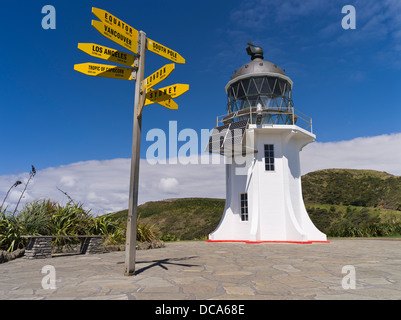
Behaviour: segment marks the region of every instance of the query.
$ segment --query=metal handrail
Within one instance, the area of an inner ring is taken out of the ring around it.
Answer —
[[[252,120],[255,119],[258,114],[266,114],[275,115],[273,114],[287,115],[291,116],[293,122],[289,125],[296,125],[304,129],[313,133],[312,118],[306,115],[292,107],[283,109],[269,108],[263,108],[258,111],[256,107],[249,107],[251,108],[242,109],[238,111],[223,115],[217,117],[217,121],[216,125],[217,127],[228,123],[235,122],[239,117],[243,117],[249,115],[251,125],[252,124],[256,123]],[[269,125],[276,125],[279,123],[269,123]]]

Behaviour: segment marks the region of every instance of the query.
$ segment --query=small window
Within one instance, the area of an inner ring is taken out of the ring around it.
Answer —
[[[273,171],[275,170],[274,155],[274,145],[270,144],[266,144],[268,145],[264,145],[265,166],[265,170],[268,171]]]
[[[241,221],[248,221],[248,202],[247,193],[244,193],[240,195],[241,199]]]

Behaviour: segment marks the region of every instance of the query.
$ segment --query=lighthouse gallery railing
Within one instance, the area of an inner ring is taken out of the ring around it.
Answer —
[[[249,107],[251,108],[242,109],[238,111],[223,115],[217,117],[216,127],[234,122],[237,122],[242,120],[249,119],[249,124],[266,125],[296,125],[301,128],[310,132],[313,133],[312,118],[302,113],[294,108],[277,109],[275,108],[263,108]]]

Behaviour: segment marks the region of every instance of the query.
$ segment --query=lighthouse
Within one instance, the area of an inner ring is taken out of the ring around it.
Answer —
[[[293,82],[282,69],[273,63],[264,60],[263,49],[248,42],[247,52],[252,59],[236,71],[225,88],[228,100],[226,114],[218,117],[207,147],[208,152],[223,155],[225,159],[226,181],[226,204],[222,218],[218,226],[209,236],[209,242],[238,241],[252,243],[267,242],[309,243],[316,242],[327,242],[327,236],[318,230],[308,216],[302,196],[300,157],[301,150],[316,139],[312,129],[312,119],[298,111],[294,107],[292,97]]]

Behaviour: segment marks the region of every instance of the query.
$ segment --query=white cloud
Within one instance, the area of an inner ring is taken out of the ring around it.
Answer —
[[[29,187],[21,204],[36,199],[50,199],[64,203],[68,202],[68,198],[56,188],[58,187],[69,194],[77,202],[82,203],[95,214],[103,214],[128,208],[130,165],[130,159],[112,159],[114,160],[80,162],[53,168],[49,168],[38,171]],[[185,165],[179,164],[151,165],[142,159],[140,166],[140,180],[139,203],[164,199],[173,197],[202,197],[225,198],[225,168],[219,156],[202,155],[190,158],[192,164]],[[371,137],[364,137],[346,141],[323,143],[318,142],[307,146],[301,153],[301,165],[303,174],[320,169],[335,168],[368,169],[383,171],[396,175],[401,175],[401,133]],[[0,176],[0,205],[7,191],[16,180],[27,181],[28,172],[20,176],[14,175]],[[6,203],[12,211],[23,189],[23,184],[11,191]]]
[[[369,169],[381,171],[385,171],[391,174],[397,175],[401,175],[401,133],[384,135],[372,137],[362,137],[347,141],[323,143],[315,143],[308,146],[301,153],[302,172],[305,174],[312,171],[329,168]]]
[[[74,187],[76,183],[77,178],[76,177],[68,176],[63,176],[62,178],[61,176],[60,183],[61,185],[67,187]]]
[[[128,208],[129,194],[130,159],[112,159],[114,160],[80,162],[53,168],[49,168],[38,171],[27,190],[19,208],[26,202],[38,199],[51,199],[65,204],[69,200],[57,187],[68,194],[76,202],[83,203],[86,208],[91,209],[93,214],[103,214]],[[139,203],[170,198],[173,193],[175,197],[212,197],[223,198],[225,190],[224,173],[224,166],[220,165],[207,164],[169,165],[151,165],[142,159],[140,164],[139,197]],[[18,179],[22,181],[28,175],[27,173],[20,176],[14,175],[0,176],[0,204],[11,185]],[[21,185],[11,191],[5,205],[13,211],[24,186]],[[212,162],[204,159],[209,156],[203,156],[197,161],[191,158],[191,163]]]
[[[161,191],[166,193],[173,194],[177,194],[177,188],[179,184],[178,180],[175,178],[162,178],[161,180],[160,178],[159,188]]]

